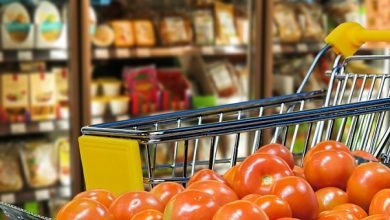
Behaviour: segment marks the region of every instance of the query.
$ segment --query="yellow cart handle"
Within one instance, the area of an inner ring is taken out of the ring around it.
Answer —
[[[369,42],[390,42],[390,30],[368,30],[364,28],[359,24],[354,22],[347,22],[342,24],[341,24],[334,29],[325,39],[326,43],[332,46],[333,50],[338,54],[340,54],[346,57],[350,56],[356,53],[356,52],[364,43]]]

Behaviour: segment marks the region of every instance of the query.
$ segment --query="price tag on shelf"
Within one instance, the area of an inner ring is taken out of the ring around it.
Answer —
[[[208,55],[213,54],[215,53],[215,49],[213,47],[209,46],[205,46],[201,48],[201,50],[202,54],[206,54]]]
[[[151,49],[147,48],[139,48],[136,50],[137,56],[143,57],[147,57],[151,56]]]
[[[130,57],[130,50],[126,48],[117,48],[116,51],[116,56],[119,58],[123,58]]]
[[[47,189],[39,189],[41,190],[37,190],[33,193],[35,194],[35,198],[37,201],[48,200],[50,197],[50,191]]]
[[[12,134],[15,134],[26,133],[26,124],[24,123],[12,123],[10,126],[10,130]]]
[[[303,43],[299,43],[297,46],[297,50],[300,52],[304,52],[308,51],[308,45]]]
[[[69,130],[70,126],[70,124],[69,120],[61,120],[57,122],[58,126],[60,130]]]
[[[277,53],[281,53],[282,52],[282,48],[281,44],[277,43],[275,44],[273,44],[273,52]]]
[[[39,131],[51,131],[55,129],[54,122],[52,121],[43,121],[45,122],[40,122],[39,125]]]
[[[104,122],[103,118],[99,117],[95,118],[92,118],[91,123],[92,124],[99,124]]]
[[[71,197],[71,190],[70,186],[63,186],[59,188],[59,193],[61,197],[65,197],[66,198]]]
[[[117,116],[116,119],[116,121],[126,120],[130,118],[129,117],[128,115],[120,115],[122,116]]]
[[[68,58],[68,54],[66,50],[51,50],[49,55],[51,59],[59,60],[63,60]]]
[[[23,61],[29,61],[33,60],[33,52],[31,51],[18,51],[17,56],[18,60]]]
[[[95,49],[95,57],[99,59],[108,59],[109,57],[109,50],[107,49]]]
[[[1,202],[9,203],[10,204],[14,204],[16,201],[15,196],[16,195],[12,193],[9,193],[1,195]]]

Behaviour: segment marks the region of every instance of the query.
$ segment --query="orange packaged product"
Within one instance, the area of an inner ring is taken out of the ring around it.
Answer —
[[[110,23],[114,32],[114,45],[117,47],[129,47],[134,46],[135,43],[134,34],[132,22],[127,20],[117,20]]]
[[[138,19],[133,21],[133,28],[135,35],[135,45],[139,46],[150,47],[154,46],[156,43],[155,34],[153,25],[151,21],[146,19]]]
[[[215,4],[216,27],[216,31],[217,35],[216,39],[216,43],[220,45],[227,44],[239,44],[240,42],[239,37],[238,39],[237,33],[234,22],[234,6],[231,4],[227,4],[217,1]]]
[[[278,36],[281,42],[295,42],[299,41],[302,35],[301,30],[298,23],[296,19],[296,16],[293,9],[287,5],[285,4],[279,3],[274,5],[274,19],[278,29]]]
[[[179,15],[171,15],[173,16],[168,16],[164,17],[160,23],[160,32],[163,45],[168,46],[177,45],[190,44],[192,41],[192,28],[190,23],[189,20]]]

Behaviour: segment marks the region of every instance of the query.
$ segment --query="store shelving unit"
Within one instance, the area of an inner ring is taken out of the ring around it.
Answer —
[[[1,51],[0,54],[0,63],[3,62],[18,62],[39,61],[67,61],[69,57],[68,54],[68,50],[62,49],[48,49],[46,50],[15,50]]]
[[[70,124],[68,120],[51,120],[47,121],[33,122],[26,123],[20,122],[22,123],[12,123],[5,125],[0,126],[0,137],[9,137],[11,136],[37,134],[52,133],[58,131],[68,132],[70,128]]]

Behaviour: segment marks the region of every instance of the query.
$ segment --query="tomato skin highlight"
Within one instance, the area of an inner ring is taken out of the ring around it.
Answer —
[[[56,217],[57,220],[92,220],[90,219],[99,220],[115,220],[111,212],[101,203],[91,199],[85,198],[76,198],[71,201],[67,203],[64,207],[61,208]]]
[[[360,165],[356,167],[348,181],[347,188],[347,192],[350,202],[354,204],[358,205],[367,211],[369,210],[369,206],[374,195],[381,190],[386,188],[390,188],[390,169],[384,165],[374,162],[368,162]]]
[[[319,212],[322,213],[320,212],[331,210],[338,205],[348,203],[348,197],[347,193],[340,189],[335,187],[327,187],[316,191],[315,193],[319,204]]]
[[[371,215],[366,217],[360,220],[390,220],[390,216],[387,216],[383,214],[377,214],[375,215]]]
[[[191,186],[187,187],[187,190],[197,190],[208,193],[208,194],[212,195],[220,206],[224,205],[233,201],[235,201],[239,199],[235,192],[228,186],[220,182],[213,180],[206,180],[204,181],[199,181],[192,184]]]
[[[249,194],[240,199],[242,200],[246,200],[251,202],[255,202],[257,199],[261,197],[261,195],[255,194]]]
[[[278,156],[281,158],[289,165],[290,169],[293,169],[295,165],[293,154],[290,152],[288,148],[281,144],[273,143],[272,143],[264,146],[263,146],[256,151],[256,153],[260,153],[271,154]]]
[[[292,211],[292,216],[296,218],[308,220],[316,220],[317,216],[319,212],[319,207],[317,199],[315,193],[307,181],[299,177],[294,176],[290,176],[279,179],[273,186],[272,189],[272,194],[276,195],[288,202]]]
[[[174,182],[163,182],[154,187],[150,192],[152,194],[161,201],[161,202],[164,206],[165,207],[169,200],[175,195],[179,193],[184,191],[185,189],[182,185]]]
[[[202,219],[203,220],[211,220],[216,212],[220,207],[220,206],[212,195],[208,194],[208,193],[196,190],[187,190],[174,196],[168,203],[165,208],[164,213],[164,220],[181,220],[185,219],[190,220]]]
[[[353,213],[346,210],[332,210],[328,211],[325,211],[319,214],[318,220],[358,220],[360,219],[353,214]]]
[[[304,167],[305,165],[307,160],[309,160],[314,153],[325,150],[327,151],[331,150],[342,151],[350,153],[350,152],[349,148],[345,145],[343,143],[331,140],[326,140],[328,141],[323,141],[317,144],[312,148],[308,151],[304,158]]]
[[[74,198],[88,198],[99,202],[109,208],[112,203],[116,198],[112,193],[107,190],[101,189],[94,189],[92,190],[88,190],[80,193],[75,196]]]
[[[380,214],[384,214],[390,216],[390,189],[384,189],[376,193],[371,201],[369,209],[369,214],[371,215]]]
[[[356,162],[353,156],[347,152],[330,150],[328,151],[322,151],[314,153],[311,157],[306,163],[304,167],[304,174],[306,179],[315,190],[327,187],[336,187],[345,190],[347,185],[348,180],[354,170],[356,166]]]
[[[294,175],[292,171],[289,167],[287,163],[279,157],[274,155],[260,153],[256,153],[246,158],[240,165],[236,172],[234,181],[234,185],[233,189],[238,195],[241,198],[249,194],[254,194],[265,195],[270,193],[272,185],[279,179],[283,177],[290,176]]]
[[[226,180],[221,176],[213,171],[209,169],[203,169],[197,172],[191,177],[187,183],[187,187],[191,185],[192,183],[203,180],[216,180],[222,183],[227,184]]]
[[[149,209],[140,212],[134,215],[131,219],[132,220],[163,220],[163,213],[159,211],[151,209]]]
[[[113,214],[116,220],[127,220],[132,218],[136,214],[142,211],[149,209],[153,209],[157,210],[161,212],[164,210],[164,206],[154,195],[149,192],[139,191],[129,192],[125,193],[120,196],[114,201],[110,207],[110,210]]]
[[[351,212],[357,217],[360,219],[361,219],[368,216],[365,210],[359,206],[351,203],[347,203],[336,206],[332,209],[335,210],[345,210]]]
[[[269,220],[268,216],[256,205],[248,201],[243,200],[239,200],[227,204],[221,207],[215,214],[212,220],[252,220],[250,219],[257,220]]]
[[[260,209],[264,211],[270,220],[279,219],[277,218],[286,217],[292,217],[292,212],[289,204],[284,200],[277,196],[273,195],[265,195],[255,200],[254,204],[259,205]]]

